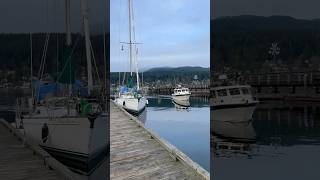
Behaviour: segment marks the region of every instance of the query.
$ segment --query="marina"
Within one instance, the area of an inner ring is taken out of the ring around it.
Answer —
[[[157,135],[151,130],[145,127],[143,123],[135,117],[131,115],[111,102],[110,105],[110,139],[111,143],[110,146],[110,178],[115,179],[185,179],[209,179],[210,175],[207,170],[204,169],[175,147],[162,138]]]

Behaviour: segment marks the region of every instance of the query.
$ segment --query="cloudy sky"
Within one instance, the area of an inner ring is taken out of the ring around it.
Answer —
[[[64,22],[65,20],[64,16],[65,12],[64,6],[65,4],[65,0],[0,0],[0,33],[46,32],[48,31],[53,32],[64,32],[64,28],[65,26]],[[88,0],[89,4],[90,29],[93,33],[97,33],[102,32],[102,24],[109,24],[104,22],[108,19],[109,13],[107,12],[109,4],[106,2],[109,0]],[[77,32],[82,31],[81,18],[81,11],[80,0],[71,0],[71,11],[72,31]]]
[[[182,66],[196,66],[209,67],[210,61],[210,40],[210,0],[133,0],[133,5],[134,9],[136,36],[137,41],[143,43],[138,45],[139,53],[139,65],[140,69],[145,69],[154,67],[165,66],[175,67]],[[128,58],[128,47],[124,46],[123,52],[119,42],[124,41],[128,41],[128,7],[127,0],[110,0],[110,30],[111,36],[110,40],[111,48],[111,71],[128,71],[129,67]]]

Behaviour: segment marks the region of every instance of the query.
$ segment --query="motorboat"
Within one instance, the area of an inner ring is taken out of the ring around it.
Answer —
[[[180,85],[179,85],[173,90],[172,99],[177,102],[181,101],[179,102],[184,101],[189,101],[190,96],[191,94],[189,88],[183,87]]]
[[[211,116],[213,120],[222,121],[234,122],[238,122],[251,121],[253,113],[259,101],[254,97],[252,93],[251,86],[247,85],[228,85],[226,86],[219,86],[211,88],[211,96],[212,94],[211,103],[211,110],[212,116]]]

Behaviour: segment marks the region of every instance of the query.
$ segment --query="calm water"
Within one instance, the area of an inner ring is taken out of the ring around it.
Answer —
[[[191,97],[190,102],[191,107],[184,109],[176,108],[169,97],[148,97],[149,104],[146,110],[140,115],[139,119],[146,124],[145,126],[175,146],[208,171],[210,170],[210,109],[207,99]]]
[[[224,180],[244,179],[251,180],[281,180],[285,179],[296,180],[306,179],[307,180],[316,180],[320,179],[320,174],[319,170],[320,164],[320,104],[308,103],[302,103],[290,104],[279,102],[268,102],[258,105],[253,115],[253,121],[246,123],[232,123],[212,122],[211,137],[211,154],[213,167],[211,173],[215,179]]]

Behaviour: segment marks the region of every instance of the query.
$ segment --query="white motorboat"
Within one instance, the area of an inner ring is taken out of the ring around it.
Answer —
[[[253,113],[259,101],[253,96],[250,85],[231,85],[229,86],[221,86],[215,87],[211,89],[212,98],[211,101],[211,109],[212,117],[211,115],[212,120],[223,121],[234,122],[238,122],[251,121]]]
[[[115,97],[115,101],[117,105],[123,108],[130,113],[134,114],[136,115],[141,113],[145,108],[148,103],[148,101],[143,95],[140,90],[139,76],[138,63],[138,56],[137,58],[138,48],[135,46],[138,44],[135,39],[135,33],[134,28],[132,23],[133,17],[132,1],[130,0],[128,1],[129,13],[129,42],[123,44],[128,44],[129,46],[130,71],[129,82],[133,82],[134,77],[133,74],[133,64],[135,64],[136,84],[136,86],[134,86],[130,83],[127,85],[120,86],[117,99]],[[133,59],[133,52],[136,52],[134,57]],[[132,62],[134,61],[135,63]]]
[[[179,85],[174,89],[173,95],[172,93],[172,98],[175,102],[179,104],[179,102],[184,101],[189,101],[189,99],[191,94],[189,90],[189,88],[181,87],[183,86]]]

